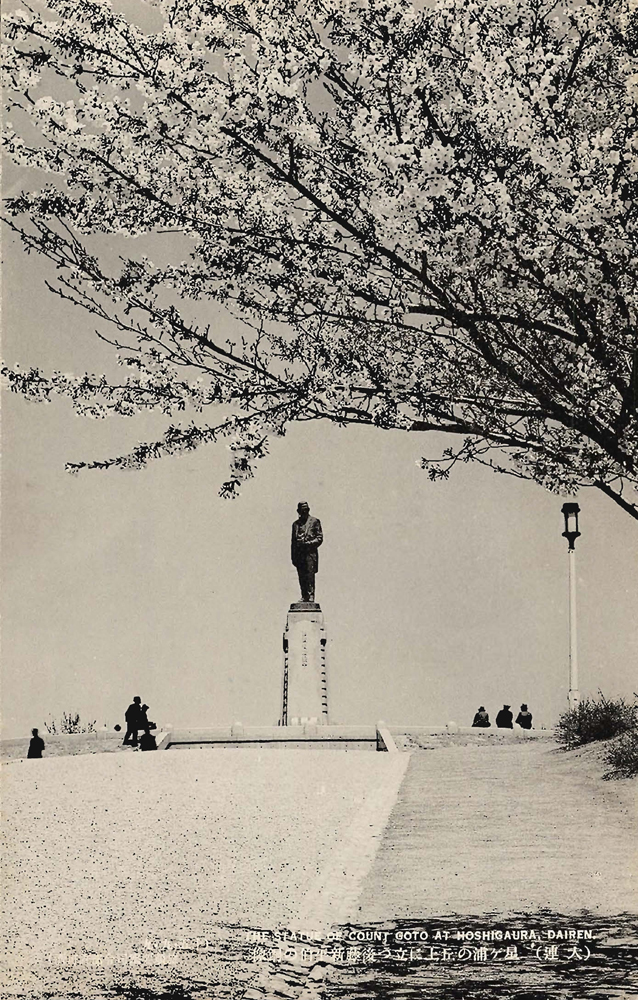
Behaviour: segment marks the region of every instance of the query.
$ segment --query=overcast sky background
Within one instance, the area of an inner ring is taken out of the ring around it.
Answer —
[[[160,432],[163,422],[155,416],[97,421],[78,417],[63,399],[42,407],[5,393],[3,411],[3,717],[5,738],[20,735],[67,710],[112,728],[136,693],[151,706],[150,718],[177,726],[276,723],[280,710],[283,629],[289,604],[298,598],[296,574],[289,560],[289,534],[297,502],[306,498],[325,529],[316,589],[328,626],[329,699],[332,721],[343,723],[439,724],[451,720],[468,725],[479,703],[495,715],[501,704],[528,702],[538,724],[551,725],[566,705],[568,678],[568,560],[560,508],[563,501],[538,487],[471,466],[459,468],[447,482],[432,484],[416,464],[422,454],[434,455],[443,442],[422,435],[307,424],[272,442],[272,452],[237,501],[222,501],[216,493],[227,474],[229,453],[223,444],[155,462],[142,471],[65,473],[64,461],[113,456]],[[577,544],[581,693],[632,694],[638,660],[637,585],[638,530],[636,523],[591,489],[580,491],[582,537]],[[78,373],[112,366],[111,350],[94,337],[92,320],[44,289],[45,262],[26,256],[5,234],[4,356],[7,361]]]
[[[153,463],[144,471],[64,473],[64,462],[113,456],[160,434],[165,422],[154,416],[94,421],[77,417],[66,400],[40,407],[3,393],[2,523],[3,543],[3,736],[20,736],[66,709],[112,728],[136,693],[151,706],[149,716],[160,724],[200,727],[230,723],[275,724],[280,713],[283,631],[290,602],[298,599],[297,575],[289,560],[290,527],[299,499],[306,499],[325,529],[316,588],[328,631],[329,704],[332,721],[407,724],[469,723],[480,703],[494,716],[504,700],[516,708],[527,700],[537,724],[551,725],[566,706],[568,679],[568,559],[559,498],[535,486],[470,465],[457,469],[448,482],[433,484],[416,465],[421,455],[435,456],[446,443],[442,437],[306,424],[272,442],[272,452],[237,501],[223,501],[216,495],[228,472],[228,453],[223,444]],[[638,660],[638,524],[593,489],[580,492],[582,537],[577,542],[580,692],[632,695]],[[47,263],[26,255],[4,231],[3,356],[7,362],[75,372],[113,370],[113,351],[93,336],[93,320],[46,291]],[[12,193],[20,178],[11,167],[5,174],[5,194]],[[139,4],[122,0],[117,7],[139,15]],[[213,326],[228,321],[213,312]]]

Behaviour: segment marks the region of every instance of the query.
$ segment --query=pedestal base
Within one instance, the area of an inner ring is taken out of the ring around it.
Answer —
[[[326,648],[327,640],[323,614],[318,602],[294,602],[290,607],[283,639],[284,660],[281,725],[328,724],[328,712],[326,662]]]

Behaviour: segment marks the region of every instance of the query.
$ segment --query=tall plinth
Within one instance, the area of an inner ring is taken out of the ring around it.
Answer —
[[[296,725],[307,723],[328,724],[327,680],[326,675],[326,633],[323,614],[318,603],[310,602],[298,602],[291,605],[287,617],[286,629],[283,637],[284,659],[281,725]]]

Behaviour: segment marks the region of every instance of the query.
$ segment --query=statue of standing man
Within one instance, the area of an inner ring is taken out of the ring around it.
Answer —
[[[301,591],[302,601],[314,603],[315,599],[315,576],[318,570],[318,547],[322,544],[323,538],[320,520],[311,516],[308,503],[304,501],[298,504],[297,509],[299,517],[292,525],[291,552],[291,559],[297,569]]]

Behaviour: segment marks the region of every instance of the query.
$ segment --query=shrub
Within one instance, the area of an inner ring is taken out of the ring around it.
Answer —
[[[52,735],[72,733],[91,733],[96,731],[96,720],[86,723],[81,722],[79,713],[63,712],[60,722],[56,722],[53,718],[45,724],[48,733]]]
[[[606,779],[629,778],[638,775],[638,730],[623,734],[608,747],[605,754],[605,761],[610,769],[602,776]]]
[[[557,739],[568,750],[591,742],[610,739],[624,733],[638,731],[638,700],[628,704],[623,697],[614,700],[608,699],[599,690],[597,698],[586,698],[574,709],[570,709],[560,716],[557,726]]]

